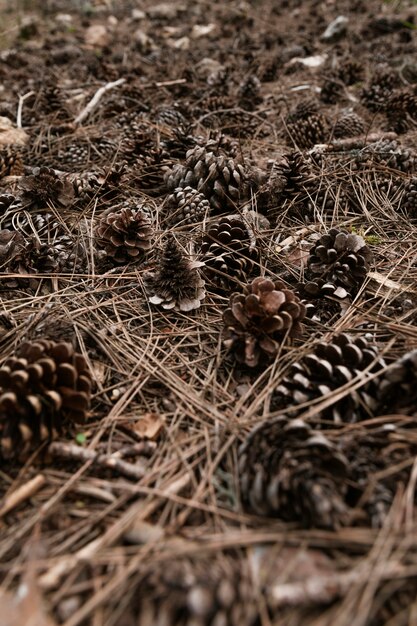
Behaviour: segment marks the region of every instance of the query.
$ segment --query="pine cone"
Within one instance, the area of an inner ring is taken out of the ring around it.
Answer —
[[[0,196],[0,217],[3,217],[6,212],[9,208],[15,201],[16,200],[16,196],[10,193],[1,193]]]
[[[346,112],[341,115],[337,120],[334,126],[333,130],[333,134],[335,138],[343,138],[354,137],[358,135],[362,135],[365,131],[365,122],[362,117],[353,112]]]
[[[312,174],[311,168],[311,164],[300,151],[295,151],[284,155],[288,164],[288,168],[286,172],[287,180],[284,190],[285,197],[292,198],[297,194],[304,192],[305,186]]]
[[[223,154],[216,154],[199,146],[187,152],[186,165],[177,165],[166,175],[166,183],[169,189],[190,186],[202,193],[209,201],[214,211],[224,212],[231,208],[234,208],[244,190],[245,175],[243,167],[232,159]]]
[[[362,63],[353,59],[347,59],[341,63],[338,70],[338,75],[340,79],[346,86],[350,86],[354,84],[362,81],[364,77],[364,67]]]
[[[53,169],[42,166],[33,168],[33,174],[22,178],[19,185],[21,190],[22,201],[34,206],[41,207],[51,204],[63,207],[67,206],[72,203],[74,196],[74,191],[72,185],[63,177],[58,175]]]
[[[175,189],[173,194],[169,196],[167,202],[169,209],[168,221],[170,225],[175,225],[192,224],[200,222],[210,214],[210,204],[203,194],[188,186],[184,188],[180,187]]]
[[[156,118],[156,122],[160,124],[180,128],[185,128],[189,125],[186,118],[179,109],[172,106],[165,106],[160,108],[157,114]]]
[[[251,573],[246,562],[221,554],[219,558],[198,558],[191,559],[179,558],[166,563],[156,564],[140,583],[140,589],[133,595],[132,612],[132,623],[145,625],[168,626],[254,626],[257,621],[258,609],[255,597]]]
[[[392,94],[388,100],[386,107],[386,113],[388,120],[388,124],[389,128],[398,133],[404,133],[412,127],[417,119],[417,96],[408,90],[398,90]]]
[[[128,206],[117,211],[113,211],[103,216],[98,225],[96,231],[96,238],[98,246],[105,250],[108,257],[112,258],[116,263],[126,263],[138,260],[151,248],[151,241],[152,231],[151,222],[148,216],[140,209],[133,209]]]
[[[417,415],[417,350],[413,350],[396,361],[376,382],[377,387],[376,398],[379,406],[378,411],[380,415],[392,414]]]
[[[307,100],[299,103],[289,114],[286,119],[286,130],[288,137],[288,141],[291,145],[295,143],[300,149],[307,149],[312,147],[317,144],[325,142],[329,134],[329,126],[327,118],[318,111],[318,103],[313,100]]]
[[[416,155],[414,151],[402,148],[397,141],[383,140],[368,145],[356,155],[355,160],[358,168],[368,169],[376,164],[380,165],[384,168],[388,168],[406,173],[414,172],[416,164]]]
[[[296,289],[296,293],[306,308],[306,317],[315,321],[319,321],[323,324],[332,324],[342,316],[344,301],[348,294],[344,289],[331,283],[327,283],[321,279],[317,279],[306,283],[299,283]]]
[[[346,497],[355,508],[360,502],[366,521],[374,527],[381,527],[385,522],[401,484],[405,490],[409,482],[413,465],[406,462],[415,458],[417,453],[417,445],[410,433],[406,422],[403,426],[398,422],[381,424],[377,420],[366,425],[359,425],[340,438],[340,446],[349,461],[349,492]]]
[[[254,110],[258,104],[262,102],[263,98],[261,94],[261,84],[260,80],[253,74],[248,76],[240,83],[238,91],[238,97],[241,105],[245,108],[249,110]]]
[[[236,214],[220,218],[218,222],[211,224],[203,236],[201,250],[205,264],[204,273],[217,284],[226,288],[231,286],[235,279],[240,281],[244,280],[254,268],[258,255],[255,236],[252,230],[240,215]]]
[[[343,98],[345,91],[343,82],[336,71],[329,71],[325,76],[321,86],[320,96],[320,100],[327,104],[334,104],[338,102]]]
[[[313,147],[317,144],[323,143],[327,141],[329,134],[328,120],[321,114],[311,115],[307,120],[302,119],[292,122],[286,122],[286,128],[288,136],[288,143],[292,145],[294,142],[299,149],[308,149]]]
[[[17,176],[23,174],[23,164],[21,152],[20,148],[12,145],[7,145],[0,148],[0,179],[6,176]]]
[[[149,301],[153,304],[160,305],[165,309],[173,309],[187,312],[200,307],[202,301],[205,297],[204,282],[201,278],[198,269],[203,263],[188,260],[183,255],[173,236],[168,234],[164,249],[158,261],[159,269],[154,273],[148,273],[145,277],[146,290],[150,296]]]
[[[317,243],[311,249],[307,264],[306,280],[314,280],[318,278],[344,288],[350,293],[355,293],[364,281],[370,266],[372,257],[371,252],[362,237],[333,227],[327,234],[321,236]]]
[[[18,282],[16,278],[10,277],[6,274],[25,273],[23,260],[25,252],[25,238],[18,232],[6,229],[2,229],[0,232],[0,269],[3,287],[13,288],[17,286]]]
[[[401,208],[405,211],[409,218],[414,219],[417,217],[417,177],[413,176],[405,182],[404,193],[401,203]]]
[[[311,402],[320,398],[331,398],[339,388],[347,384],[356,377],[364,376],[360,373],[376,360],[371,372],[376,372],[385,366],[382,359],[377,360],[378,352],[376,347],[369,344],[365,338],[361,337],[353,339],[345,334],[339,334],[330,342],[320,342],[311,354],[308,354],[292,365],[288,374],[272,392],[271,403],[271,410],[278,411]],[[316,414],[314,418],[317,427],[321,427],[321,422],[331,422],[338,425],[345,423],[356,422],[377,410],[377,403],[374,398],[375,394],[375,383],[370,382],[340,399]]]
[[[133,180],[139,189],[147,190],[147,195],[158,196],[165,192],[164,185],[165,178],[170,170],[172,163],[168,156],[163,149],[156,148],[151,150],[145,155],[137,159],[134,166],[134,173]]]
[[[229,308],[223,313],[223,320],[226,327],[226,338],[224,342],[225,346],[232,350],[237,361],[251,367],[255,367],[262,361],[269,360],[277,354],[280,344],[288,333],[289,338],[299,335],[302,330],[301,321],[305,315],[305,307],[293,292],[285,288],[284,283],[261,277],[257,277],[244,289],[244,293],[233,293],[230,299]]]
[[[347,521],[347,508],[344,502],[346,488],[347,460],[332,441],[319,433],[315,433],[306,423],[299,419],[290,421],[280,416],[260,424],[252,431],[239,449],[238,465],[241,495],[245,508],[259,515],[276,516],[288,521],[297,521],[308,527],[329,528],[336,528]]]
[[[44,340],[22,343],[15,356],[7,358],[0,370],[0,456],[4,459],[26,455],[31,448],[48,439],[53,439],[61,432],[65,420],[83,421],[89,408],[91,385],[91,379],[84,357],[75,351],[70,344]]]
[[[395,89],[400,86],[401,82],[398,73],[384,65],[377,68],[372,77],[369,85],[361,91],[361,100],[364,106],[373,112],[377,112],[386,110],[389,99]]]
[[[58,151],[57,160],[59,162],[60,168],[72,171],[79,171],[91,164],[104,164],[112,161],[118,150],[117,144],[112,140],[104,138],[95,139],[91,138],[88,142],[80,140],[74,142],[62,149]]]

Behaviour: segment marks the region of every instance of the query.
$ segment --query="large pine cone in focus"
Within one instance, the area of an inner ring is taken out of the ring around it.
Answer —
[[[185,187],[189,186],[201,192],[209,201],[213,210],[219,213],[234,209],[238,203],[245,190],[245,174],[243,166],[230,157],[221,152],[216,153],[208,150],[204,147],[198,146],[187,152],[186,165],[177,165],[169,172],[166,178],[167,187],[171,190],[180,187]]]
[[[305,315],[305,307],[296,295],[280,281],[275,281],[262,277],[258,277],[253,280],[251,284],[246,287],[243,293],[233,293],[230,299],[229,308],[223,313],[223,320],[226,327],[226,338],[224,343],[234,354],[237,361],[251,367],[257,366],[260,361],[271,360],[277,353],[280,345],[287,334],[291,337],[301,334],[302,327],[301,322]]]
[[[371,373],[376,372],[384,367],[385,363],[378,355],[378,350],[363,337],[352,338],[345,334],[340,334],[330,341],[317,344],[312,353],[304,356],[292,365],[288,374],[273,391],[271,401],[271,409],[280,411],[317,400],[334,397],[335,401],[328,407],[317,412],[314,418],[317,428],[323,426],[322,422],[331,422],[335,424],[352,423],[364,418],[372,417],[377,407],[375,396],[376,383],[371,381],[355,390],[351,390],[344,397],[337,399],[337,391],[355,378],[364,378],[363,371],[375,360]]]
[[[149,301],[153,304],[159,305],[166,309],[174,309],[187,312],[200,307],[201,301],[205,298],[204,281],[201,277],[198,269],[203,263],[190,260],[184,256],[173,236],[169,234],[162,252],[157,263],[158,268],[156,272],[147,273],[145,277],[146,290],[150,296]]]
[[[137,260],[147,252],[151,247],[151,240],[152,230],[150,218],[141,210],[127,207],[117,211],[111,212],[102,217],[97,228],[96,233],[97,242],[100,247],[104,249],[108,256],[118,263],[126,263]]]
[[[313,280],[318,278],[325,281],[344,288],[351,294],[355,293],[364,281],[370,266],[372,255],[370,250],[362,237],[332,227],[327,234],[322,235],[315,245],[311,249],[307,264],[306,280]]]
[[[217,222],[211,224],[203,236],[201,249],[205,263],[204,274],[219,286],[227,287],[236,280],[244,280],[253,269],[258,258],[255,235],[250,227],[240,215],[235,214],[220,218]]]
[[[299,419],[290,421],[280,416],[258,425],[249,435],[240,448],[238,464],[241,496],[245,508],[259,515],[276,516],[288,521],[297,521],[308,527],[336,528],[345,521],[347,510],[343,499],[347,488],[346,481],[348,462],[335,443],[320,433],[316,433],[306,423]]]
[[[62,342],[58,343],[50,340],[39,340],[22,344],[14,356],[7,358],[0,370],[0,458],[24,457],[31,448],[46,440],[56,438],[61,431],[66,420],[83,422],[89,408],[91,388],[91,379],[84,356],[74,351],[72,344]]]
[[[74,199],[74,190],[72,185],[65,177],[58,174],[51,168],[43,166],[34,168],[31,175],[23,177],[19,184],[23,203],[33,206],[42,208],[51,204],[60,207],[68,206]]]

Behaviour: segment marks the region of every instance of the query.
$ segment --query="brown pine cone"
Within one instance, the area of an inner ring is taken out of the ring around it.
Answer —
[[[252,74],[244,78],[244,79],[240,84],[238,90],[238,95],[239,101],[242,107],[249,110],[254,110],[263,100],[261,93],[261,83],[259,79],[254,75]]]
[[[304,150],[314,147],[316,144],[320,144],[326,142],[329,136],[329,123],[325,116],[321,114],[315,114],[306,119],[307,120],[302,119],[292,122],[288,121],[286,127],[288,138],[287,143],[291,145],[296,145],[299,149]]]
[[[299,103],[288,115],[285,122],[287,137],[287,142],[292,145],[295,143],[298,148],[302,150],[311,148],[315,145],[326,141],[329,135],[329,123],[327,118],[319,112],[318,103],[313,100],[306,100]]]
[[[74,191],[70,182],[63,176],[58,175],[52,168],[43,166],[34,168],[32,175],[23,177],[19,184],[23,203],[42,208],[51,204],[60,207],[65,207],[72,203],[74,198]]]
[[[297,521],[308,527],[327,528],[336,528],[347,521],[348,509],[344,501],[347,485],[348,462],[335,443],[320,433],[316,433],[311,427],[300,419],[290,420],[280,416],[259,424],[249,435],[239,449],[238,464],[241,497],[245,508],[259,515],[276,516],[287,521]]]
[[[174,190],[174,193],[169,196],[167,200],[168,210],[168,224],[173,225],[193,224],[200,222],[210,214],[210,204],[203,194],[189,186],[183,188],[179,187]]]
[[[256,239],[252,229],[238,213],[220,218],[218,222],[211,224],[203,236],[201,248],[205,265],[204,274],[216,284],[228,289],[235,279],[239,281],[244,280],[254,268],[258,257],[258,251],[256,247]]]
[[[317,344],[312,353],[306,355],[292,365],[288,374],[273,390],[271,398],[271,411],[284,411],[288,408],[326,398],[337,397],[337,390],[355,378],[364,376],[360,373],[375,361],[371,370],[373,374],[385,366],[383,359],[379,358],[376,346],[370,345],[365,337],[351,338],[345,334],[340,334],[330,341]],[[316,413],[314,419],[317,428],[323,427],[322,422],[331,422],[338,425],[345,423],[356,422],[376,413],[378,404],[376,400],[376,383],[371,381],[341,398],[336,400],[328,407]]]
[[[416,164],[417,160],[415,151],[407,148],[403,148],[397,141],[383,140],[368,145],[355,156],[355,161],[356,165],[359,169],[363,168],[368,169],[376,164],[406,173],[411,173],[415,171]]]
[[[305,315],[305,307],[294,293],[286,288],[282,281],[275,281],[262,277],[257,277],[245,288],[243,293],[235,293],[231,295],[229,306],[223,314],[223,319],[226,329],[225,346],[232,350],[238,363],[244,363],[250,367],[255,367],[262,361],[268,361],[276,355],[282,342],[286,336],[293,337],[301,334],[302,328],[301,321]]]
[[[222,554],[218,557],[186,558],[172,559],[168,562],[156,563],[140,582],[140,588],[134,593],[131,608],[132,623],[151,626],[253,626],[257,623],[258,611],[250,569],[246,561]]]
[[[370,266],[372,255],[363,238],[355,234],[351,234],[346,231],[333,228],[326,234],[321,236],[317,243],[311,248],[307,264],[306,279],[311,280],[319,278],[327,282],[343,287],[351,294],[355,293],[364,281]]]
[[[413,176],[405,182],[404,189],[404,193],[401,200],[401,208],[405,211],[409,218],[414,219],[417,217],[417,176]]]
[[[209,201],[213,210],[218,213],[227,211],[235,207],[245,190],[245,174],[243,166],[224,154],[209,151],[204,147],[199,146],[187,152],[187,157],[185,165],[177,165],[166,175],[166,183],[169,189],[190,186],[202,193]]]
[[[21,152],[21,148],[11,145],[1,146],[0,153],[0,179],[6,176],[17,176],[23,174],[23,164]]]
[[[417,119],[417,96],[408,90],[396,90],[389,98],[386,107],[386,113],[388,120],[389,129],[401,134],[406,132],[416,124],[414,124]]]
[[[336,71],[330,71],[325,74],[323,81],[321,85],[320,98],[321,101],[327,104],[335,104],[343,98],[345,91],[344,84]]]
[[[340,79],[345,85],[350,86],[354,84],[362,81],[364,77],[364,67],[361,61],[358,61],[352,58],[348,58],[339,65],[338,71],[338,75]]]
[[[378,404],[378,410],[380,415],[400,413],[399,414],[417,416],[417,350],[413,350],[394,362],[387,371],[378,378],[375,382],[377,386],[376,397]]]
[[[33,447],[46,440],[56,438],[61,431],[66,420],[83,422],[89,408],[91,388],[91,378],[84,357],[75,351],[69,343],[57,343],[46,339],[24,343],[17,349],[16,356],[8,357],[0,369],[0,457],[4,459],[15,457],[24,457]]]
[[[345,112],[338,118],[334,126],[333,130],[333,134],[335,138],[343,138],[354,137],[363,134],[365,131],[365,122],[362,117],[357,114],[353,112]]]
[[[151,237],[153,232],[150,219],[141,209],[133,209],[128,206],[119,210],[108,213],[101,218],[96,230],[96,239],[98,246],[105,250],[106,255],[118,263],[126,263],[139,260],[151,247]]]
[[[349,460],[349,492],[347,496],[352,506],[357,507],[359,502],[363,512],[364,521],[374,527],[381,527],[386,520],[399,489],[405,490],[409,484],[413,465],[409,461],[415,458],[417,453],[417,444],[410,432],[407,422],[402,423],[397,420],[393,423],[380,423],[376,420],[364,425],[358,425],[347,432],[340,439],[340,448]]]
[[[398,72],[385,65],[380,65],[375,71],[368,86],[361,90],[361,100],[363,105],[373,112],[377,112],[386,110],[389,99],[396,88],[400,86],[401,82]]]
[[[157,262],[158,271],[146,274],[145,279],[146,290],[149,296],[149,300],[152,304],[161,305],[163,309],[173,309],[187,312],[200,307],[201,301],[205,298],[204,281],[200,276],[198,269],[203,263],[191,261],[184,256],[173,236],[169,234],[166,239],[165,246]]]

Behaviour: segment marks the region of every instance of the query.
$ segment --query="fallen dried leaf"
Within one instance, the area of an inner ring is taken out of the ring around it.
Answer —
[[[137,434],[144,438],[152,440],[156,440],[160,435],[164,427],[164,423],[163,419],[159,414],[155,413],[147,413],[142,416],[134,425],[134,429]]]

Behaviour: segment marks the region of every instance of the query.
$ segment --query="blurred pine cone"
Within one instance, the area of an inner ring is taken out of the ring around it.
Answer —
[[[209,151],[204,147],[199,146],[187,152],[186,165],[177,165],[166,175],[166,182],[168,189],[172,190],[178,187],[185,187],[189,186],[201,192],[209,201],[213,210],[218,213],[225,212],[235,207],[245,190],[245,175],[244,168],[232,158],[220,153]]]
[[[59,164],[59,168],[71,171],[80,171],[93,164],[104,164],[112,161],[118,150],[117,144],[113,141],[103,137],[98,138],[91,138],[87,141],[83,140],[75,140],[69,145],[59,150],[57,156],[57,161]]]
[[[280,346],[286,335],[293,337],[301,334],[302,328],[301,321],[305,315],[305,306],[300,302],[299,298],[280,281],[275,281],[262,277],[257,277],[245,288],[243,293],[235,293],[231,295],[229,306],[223,314],[223,319],[226,329],[225,346],[232,351],[238,363],[243,363],[250,367],[254,367],[263,361],[268,361],[276,355]]]
[[[0,150],[0,179],[6,176],[17,176],[23,174],[23,164],[21,152],[21,148],[11,145],[2,146]]]
[[[8,357],[0,369],[0,456],[4,459],[15,457],[24,457],[31,448],[48,439],[56,438],[61,431],[66,420],[79,422],[84,420],[89,408],[91,388],[91,378],[84,357],[75,351],[69,343],[57,343],[46,339],[23,343],[18,349],[15,356]]]
[[[246,109],[252,111],[262,102],[263,98],[261,94],[261,83],[255,74],[250,74],[242,80],[239,86],[238,91],[238,95],[239,101],[241,106]]]
[[[174,193],[169,196],[167,200],[168,212],[168,224],[173,225],[193,224],[200,222],[210,214],[210,204],[203,194],[189,186],[183,188],[179,187],[174,190]]]
[[[333,134],[335,138],[343,138],[354,137],[358,135],[362,135],[365,131],[365,122],[362,117],[357,114],[353,112],[345,112],[338,118],[334,126],[333,130]]]
[[[179,558],[166,563],[156,564],[140,583],[140,591],[133,596],[132,609],[132,623],[150,626],[251,626],[257,625],[258,610],[254,592],[251,573],[248,564],[242,559],[235,559],[223,554],[218,558],[198,558],[191,559]]]
[[[368,169],[376,164],[380,165],[384,168],[388,168],[406,173],[411,173],[415,171],[417,160],[415,151],[407,148],[403,148],[396,140],[380,140],[374,143],[369,144],[355,156],[355,162],[358,168]]]
[[[258,251],[256,247],[256,239],[252,229],[238,213],[220,218],[218,222],[211,224],[203,236],[201,250],[205,264],[204,274],[216,284],[228,289],[235,279],[239,281],[245,280],[253,269],[258,258]]]
[[[307,281],[319,278],[325,281],[342,287],[352,294],[356,292],[364,281],[370,266],[372,256],[369,248],[362,237],[332,227],[327,234],[322,235],[316,244],[311,248],[308,260],[306,275]]]
[[[284,417],[280,416],[259,424],[249,435],[239,449],[238,464],[241,497],[245,508],[259,515],[276,516],[288,521],[297,521],[308,527],[329,528],[336,528],[347,521],[347,508],[343,500],[347,489],[346,481],[348,466],[348,462],[335,443],[320,433],[316,433],[309,425],[299,419],[290,421]]]
[[[68,206],[74,200],[74,191],[72,186],[66,178],[57,174],[53,169],[44,166],[33,168],[33,174],[22,178],[19,184],[21,192],[22,201],[28,205],[42,208],[51,204],[60,207]]]
[[[373,112],[377,112],[386,110],[389,99],[395,89],[401,85],[401,81],[398,72],[386,65],[378,66],[373,74],[369,83],[361,92],[361,100],[364,106]]]
[[[288,115],[285,122],[288,139],[288,143],[295,144],[300,150],[312,148],[315,144],[323,143],[328,139],[329,133],[329,124],[327,118],[319,112],[318,103],[312,100],[307,100],[299,103]]]
[[[417,453],[417,444],[414,437],[410,435],[409,425],[405,422],[386,423],[375,420],[365,425],[360,425],[346,432],[340,439],[340,446],[349,461],[349,490],[347,497],[351,505],[357,508],[359,502],[363,512],[364,521],[374,527],[381,527],[385,522],[398,491],[401,487],[405,490],[409,483],[413,465],[408,461],[415,458]]]
[[[394,362],[387,371],[378,378],[376,382],[377,387],[376,396],[378,404],[378,411],[380,415],[392,414],[417,415],[417,350],[413,350]]]
[[[344,84],[336,71],[330,71],[325,74],[323,81],[321,85],[320,98],[321,101],[327,104],[334,104],[338,102],[343,98],[345,91]]]
[[[187,312],[200,307],[201,301],[205,298],[204,281],[200,276],[198,269],[203,263],[191,261],[184,256],[172,235],[168,234],[164,248],[158,260],[158,271],[145,275],[145,285],[149,296],[149,301],[153,304],[160,305],[165,309],[174,309]]]
[[[409,218],[414,219],[417,217],[417,176],[413,176],[405,182],[404,189],[404,194],[401,200],[401,208],[405,211]]]
[[[341,398],[337,399],[337,390],[356,378],[364,379],[363,370],[376,361],[370,372],[374,373],[383,368],[385,364],[382,358],[378,358],[378,350],[363,337],[353,338],[341,333],[329,342],[321,342],[315,346],[313,352],[304,356],[292,365],[288,374],[273,390],[271,398],[271,411],[284,411],[288,408],[309,403],[315,400],[335,397],[334,402],[328,407],[315,414],[314,421],[320,429],[322,421],[335,424],[352,423],[373,415],[377,409],[375,384],[372,380]]]
[[[346,60],[342,61],[338,69],[338,75],[340,79],[345,85],[349,86],[362,81],[364,77],[364,67],[361,61],[358,61],[352,58],[347,58]]]
[[[389,128],[398,133],[404,133],[412,127],[414,126],[417,119],[417,96],[408,90],[396,90],[389,98],[386,107],[386,113],[387,115]]]
[[[138,260],[151,248],[151,240],[152,232],[151,222],[148,216],[140,209],[133,209],[128,206],[119,210],[110,212],[102,216],[96,230],[96,239],[98,246],[105,250],[106,254],[117,263],[126,263]]]

